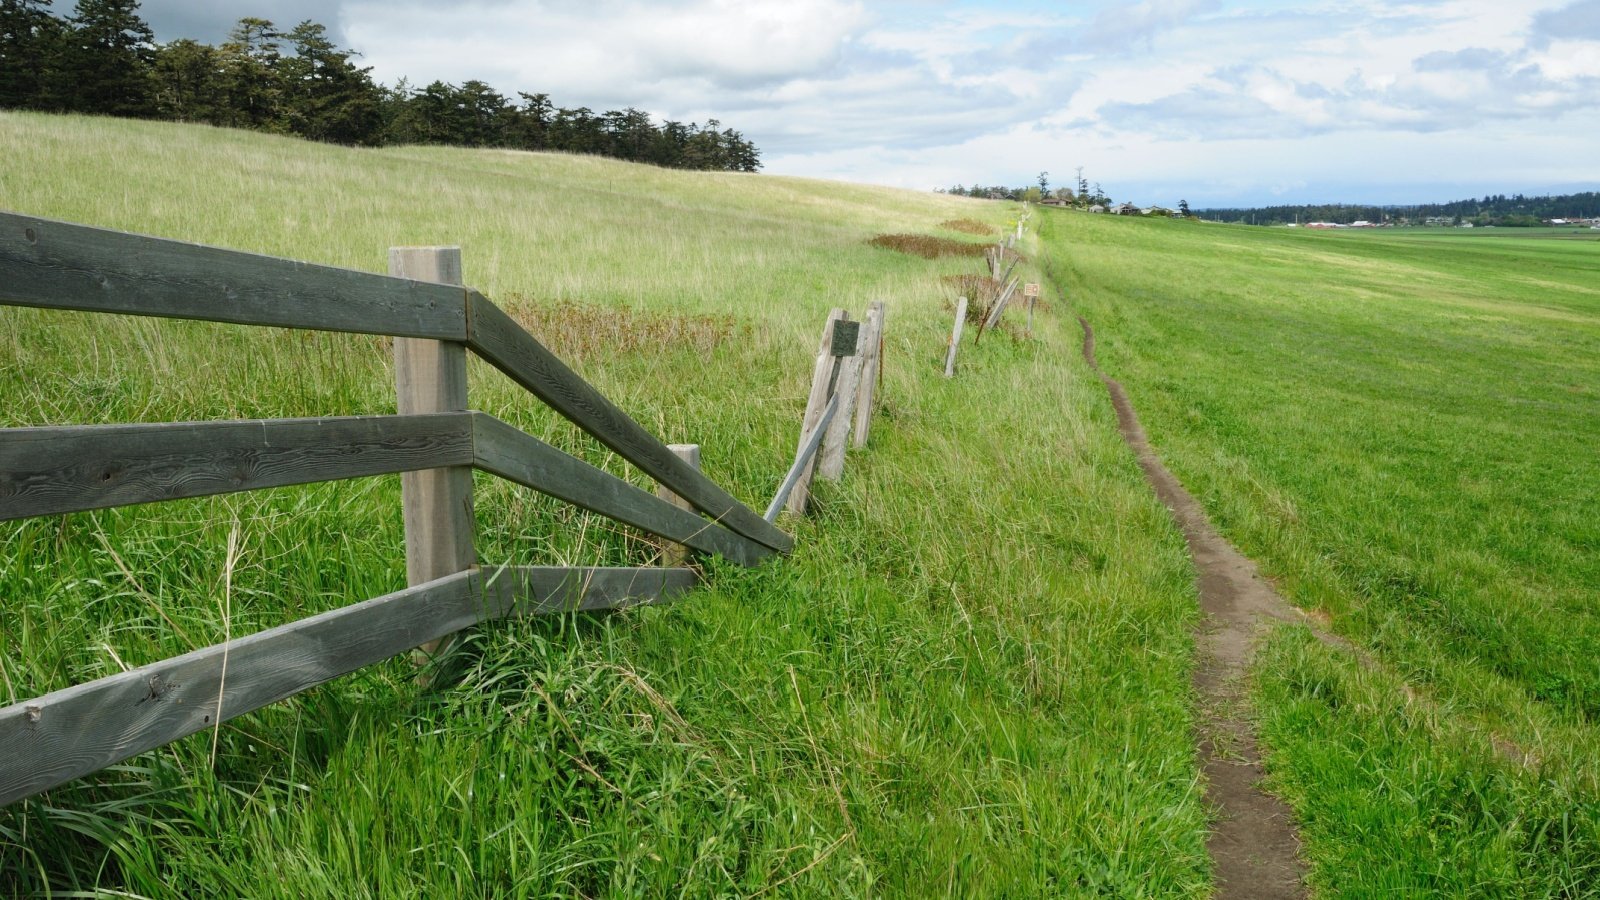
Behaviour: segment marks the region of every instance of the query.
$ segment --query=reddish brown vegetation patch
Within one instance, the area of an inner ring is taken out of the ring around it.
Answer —
[[[998,286],[989,276],[973,274],[943,275],[942,279],[953,292],[952,297],[964,296],[968,299],[967,318],[969,322],[978,322],[984,319],[998,295]],[[953,299],[946,298],[946,309],[953,312],[955,307]]]
[[[705,353],[714,349],[730,338],[748,332],[748,326],[727,315],[681,315],[634,309],[573,303],[539,303],[523,297],[507,297],[507,307],[514,319],[557,355],[566,359],[667,348]]]
[[[874,246],[917,255],[930,259],[946,256],[982,256],[987,248],[986,244],[974,243],[926,235],[910,234],[880,234],[870,239],[868,243]]]
[[[975,235],[990,235],[996,233],[998,229],[972,219],[963,218],[949,220],[942,222],[940,227],[947,229]]]

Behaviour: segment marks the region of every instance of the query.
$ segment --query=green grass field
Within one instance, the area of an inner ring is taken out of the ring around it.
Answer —
[[[787,520],[797,552],[752,571],[714,566],[705,586],[671,607],[499,623],[468,635],[426,690],[405,659],[385,663],[0,811],[0,896],[1205,896],[1212,890],[1190,681],[1197,596],[1183,542],[1121,441],[1105,391],[1080,358],[1075,312],[1095,323],[1101,365],[1128,388],[1161,457],[1287,597],[1376,658],[1375,669],[1291,626],[1264,633],[1249,692],[1275,789],[1294,806],[1318,896],[1600,896],[1600,243],[1509,229],[1314,233],[1037,210],[1024,251],[1049,303],[1032,342],[1001,334],[963,347],[957,379],[939,375],[952,310],[949,276],[977,273],[976,257],[921,258],[868,244],[880,232],[985,241],[941,224],[961,217],[1010,228],[1013,205],[779,177],[671,172],[593,158],[434,148],[354,150],[238,132],[153,123],[0,113],[0,204],[18,212],[377,271],[390,245],[460,243],[468,279],[665,441],[701,443],[708,474],[750,505],[764,506],[793,454],[817,336],[827,309],[887,302],[886,379],[872,441],[806,520]],[[405,583],[397,478],[378,478],[0,524],[0,700],[13,702],[399,588]],[[382,339],[0,307],[0,426],[393,412],[389,349]],[[651,565],[657,551],[630,530],[480,475],[478,554],[487,563]],[[649,488],[649,482],[487,367],[472,369],[474,405]]]
[[[796,532],[795,555],[756,570],[715,570],[706,587],[672,607],[501,624],[476,632],[447,663],[455,678],[421,692],[404,660],[376,666],[232,723],[217,735],[202,734],[0,811],[0,895],[445,896],[459,894],[609,896],[1206,895],[1210,881],[1188,706],[1194,594],[1183,546],[1118,440],[1104,392],[1073,352],[1076,329],[1047,314],[1034,344],[999,336],[963,350],[961,378],[939,377],[952,299],[941,276],[976,272],[975,258],[922,259],[867,245],[877,232],[919,232],[982,241],[938,226],[959,216],[1008,227],[1017,211],[1008,205],[783,178],[677,173],[588,158],[440,149],[351,150],[236,132],[149,123],[0,114],[0,197],[14,211],[379,271],[389,245],[461,243],[467,280],[526,320],[583,374],[665,440],[700,442],[708,474],[758,509],[776,487],[794,449],[818,330],[829,307],[888,303],[886,380],[872,441]],[[0,686],[8,703],[395,589],[405,583],[397,479],[383,478],[31,520],[0,526]],[[5,426],[392,412],[392,375],[381,339],[0,308],[0,415]],[[637,535],[486,478],[478,482],[479,556],[487,562],[648,564],[654,553]],[[473,369],[474,405],[644,484],[608,454],[490,370]]]
[[[1600,492],[1600,243],[1530,239],[1518,229],[1316,233],[1165,221],[1120,221],[1046,211],[1043,230],[1057,284],[1096,327],[1102,364],[1130,390],[1155,446],[1230,539],[1259,561],[1289,598],[1376,654],[1383,667],[1369,672],[1295,628],[1272,635],[1257,672],[1257,710],[1276,785],[1298,811],[1317,887],[1336,895],[1592,896],[1600,890]],[[1401,691],[1408,683],[1424,700],[1409,702]]]

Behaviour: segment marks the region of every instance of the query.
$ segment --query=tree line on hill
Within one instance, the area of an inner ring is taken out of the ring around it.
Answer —
[[[1600,192],[1583,192],[1574,194],[1532,197],[1500,194],[1436,204],[1388,205],[1313,204],[1202,210],[1205,218],[1219,221],[1268,225],[1315,222],[1346,224],[1358,221],[1410,224],[1439,224],[1514,227],[1538,226],[1553,218],[1574,219],[1600,217]]]
[[[219,47],[184,38],[159,45],[138,12],[139,0],[79,0],[72,16],[59,17],[50,10],[51,0],[0,0],[0,107],[181,121],[259,130],[348,145],[437,144],[596,154],[673,168],[753,172],[761,167],[759,148],[714,118],[704,124],[654,120],[635,108],[597,113],[586,107],[558,108],[547,94],[519,92],[512,100],[478,79],[455,85],[438,80],[419,88],[402,79],[392,87],[379,84],[352,60],[360,54],[334,45],[324,26],[307,19],[285,33],[267,19],[243,17]]]

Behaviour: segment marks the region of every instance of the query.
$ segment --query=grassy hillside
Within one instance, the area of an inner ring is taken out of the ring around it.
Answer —
[[[408,662],[392,661],[0,812],[0,895],[100,891],[148,896],[583,895],[1204,895],[1209,881],[1187,703],[1194,593],[1182,545],[1115,434],[1110,404],[1074,352],[1076,329],[1047,313],[1032,344],[1002,336],[963,350],[961,379],[939,378],[950,290],[940,276],[976,272],[974,258],[921,259],[866,244],[879,231],[983,240],[939,225],[957,216],[1008,226],[1010,206],[905,192],[767,177],[675,173],[589,158],[433,149],[351,150],[233,132],[161,124],[0,114],[0,202],[16,211],[378,271],[388,245],[461,243],[468,281],[508,307],[618,403],[667,440],[702,443],[707,473],[755,506],[771,495],[793,452],[817,332],[828,307],[888,303],[885,402],[872,441],[810,520],[790,522],[798,552],[756,571],[715,570],[707,586],[673,607],[502,624],[477,632],[448,663],[454,677],[429,692],[414,687]],[[382,478],[0,525],[0,684],[10,702],[398,588],[404,581],[397,480]],[[0,308],[0,418],[5,426],[391,412],[388,349],[379,339]],[[654,552],[632,533],[485,478],[478,483],[479,556],[487,562],[647,564]],[[486,369],[473,369],[473,404],[644,484],[606,452]]]
[[[1320,887],[1344,895],[1597,896],[1600,888],[1600,465],[1600,241],[1409,232],[1309,233],[1166,221],[1118,221],[1046,211],[1042,227],[1056,282],[1096,326],[1102,364],[1129,388],[1158,451],[1233,541],[1258,560],[1290,598],[1373,652],[1382,666],[1373,672],[1294,629],[1273,635],[1257,675],[1257,707],[1279,789],[1296,805]]]

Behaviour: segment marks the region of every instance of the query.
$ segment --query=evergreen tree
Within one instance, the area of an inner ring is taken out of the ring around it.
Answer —
[[[137,12],[138,0],[79,0],[76,12],[69,20],[57,75],[60,80],[58,88],[67,99],[66,108],[76,111],[123,116],[146,116],[154,111],[151,63],[154,48],[153,33]]]
[[[327,37],[325,27],[307,19],[284,36],[294,54],[277,61],[283,87],[287,122],[292,132],[311,139],[346,144],[375,144],[381,139],[382,121],[379,110],[380,95],[370,76],[370,69],[359,68],[350,61],[354,51],[339,50]]]
[[[163,46],[156,52],[153,64],[154,97],[156,113],[162,117],[180,121],[218,123],[227,119],[226,96],[221,78],[221,56],[215,48],[189,39],[182,39]]]
[[[277,68],[281,58],[279,34],[270,20],[246,16],[230,31],[229,40],[219,48],[220,71],[219,80],[227,102],[218,124],[274,131],[286,130],[282,108],[284,91]]]
[[[51,0],[0,0],[0,108],[50,108],[55,105],[48,91],[49,65],[58,57],[65,29],[62,22],[47,11]]]

